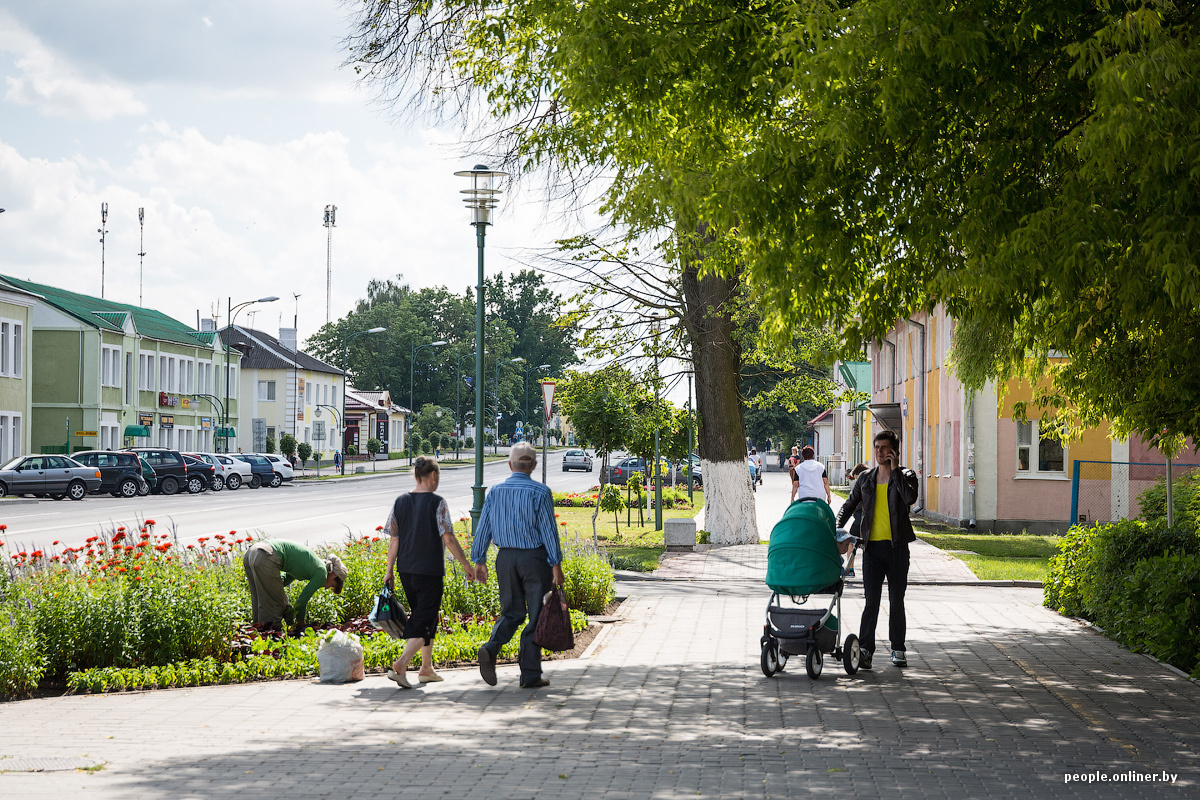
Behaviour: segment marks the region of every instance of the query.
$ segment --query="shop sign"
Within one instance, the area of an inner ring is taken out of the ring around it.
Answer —
[[[159,414],[159,423],[161,428],[166,429],[173,429],[173,415]]]

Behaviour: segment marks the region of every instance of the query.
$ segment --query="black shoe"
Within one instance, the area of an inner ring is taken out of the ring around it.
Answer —
[[[860,657],[858,669],[861,670],[872,670],[872,652],[864,650],[860,652]]]
[[[544,678],[540,678],[535,681],[527,683],[520,684],[520,687],[524,689],[534,689],[549,686],[550,682]]]
[[[494,686],[497,684],[497,678],[495,666],[495,658],[485,646],[481,645],[478,651],[478,659],[480,675],[487,684]]]

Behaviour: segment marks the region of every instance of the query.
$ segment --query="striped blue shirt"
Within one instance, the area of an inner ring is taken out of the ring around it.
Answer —
[[[561,550],[553,509],[553,497],[549,487],[535,481],[526,473],[514,471],[509,478],[490,490],[485,499],[471,550],[471,560],[475,563],[484,562],[490,544],[495,543],[498,548],[532,549],[544,545],[548,555],[548,563],[553,566],[562,563]]]

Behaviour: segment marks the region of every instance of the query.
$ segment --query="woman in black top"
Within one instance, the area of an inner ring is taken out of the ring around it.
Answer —
[[[410,635],[404,651],[386,676],[403,688],[412,688],[406,677],[408,665],[419,648],[421,652],[421,665],[418,677],[421,683],[442,681],[433,668],[432,641],[437,632],[444,579],[444,548],[448,547],[471,580],[473,569],[454,534],[446,501],[435,493],[440,481],[440,469],[436,459],[418,456],[414,464],[415,490],[397,497],[386,527],[390,535],[386,583],[394,587],[394,577],[398,575],[410,608],[408,631]]]

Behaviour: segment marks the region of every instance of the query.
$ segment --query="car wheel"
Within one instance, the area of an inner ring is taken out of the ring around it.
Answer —
[[[563,466],[562,471],[563,472],[565,473],[569,471],[569,468],[565,466]]]
[[[176,478],[169,476],[162,479],[160,486],[161,493],[165,495],[175,495],[179,490],[179,483]]]
[[[242,485],[242,480],[240,475],[236,473],[232,473],[226,481],[226,485],[231,491],[236,490]]]
[[[126,498],[131,498],[137,496],[140,487],[137,481],[132,478],[127,478],[121,481],[117,495]]]
[[[272,477],[269,484],[270,488],[278,488],[282,484],[283,480],[282,476],[278,473],[273,473]]]
[[[137,494],[139,497],[143,497],[149,495],[151,491],[148,481],[138,485]]]
[[[0,497],[6,496],[8,492],[7,486],[0,482]]]
[[[204,480],[198,476],[189,476],[186,481],[186,485],[187,491],[191,494],[196,494],[201,492],[204,490],[205,484]]]
[[[262,485],[262,481],[260,475],[253,475],[250,484],[250,488],[255,489],[259,489]]]
[[[69,484],[67,492],[71,499],[77,501],[84,499],[87,493],[87,486],[81,481],[73,481]]]
[[[222,491],[224,489],[225,483],[224,479],[220,475],[214,476],[213,481],[212,490],[216,492]]]

